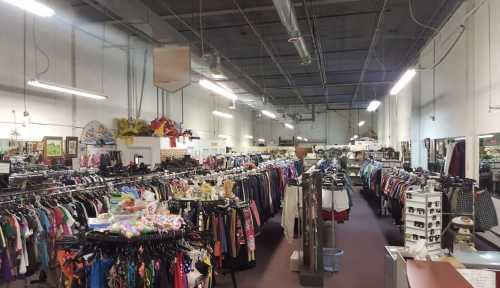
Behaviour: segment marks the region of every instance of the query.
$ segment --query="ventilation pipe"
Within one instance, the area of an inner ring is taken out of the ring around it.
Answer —
[[[291,0],[273,0],[273,3],[281,20],[282,23],[285,27],[288,33],[289,37],[288,41],[294,45],[301,59],[301,64],[306,65],[311,64],[311,56],[308,50],[303,37],[299,28],[298,23],[295,12],[294,6]]]

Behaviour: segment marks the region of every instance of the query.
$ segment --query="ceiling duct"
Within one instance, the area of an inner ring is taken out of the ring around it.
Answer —
[[[222,75],[223,73],[221,69],[221,58],[219,55],[215,54],[214,54],[209,64],[210,69],[213,74],[218,75]]]
[[[273,0],[273,3],[281,20],[282,23],[285,27],[288,33],[289,37],[288,41],[294,45],[301,59],[301,64],[306,65],[311,64],[311,56],[309,52],[306,44],[299,27],[295,12],[294,5],[291,0]]]

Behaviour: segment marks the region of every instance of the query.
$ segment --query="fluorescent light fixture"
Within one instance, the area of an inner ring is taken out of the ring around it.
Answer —
[[[286,128],[290,129],[294,129],[294,126],[288,123],[286,123],[284,124]]]
[[[381,104],[381,102],[377,100],[372,100],[369,104],[366,110],[369,112],[373,112],[376,111]]]
[[[223,139],[227,139],[230,137],[228,136],[223,134],[219,134],[218,137]]]
[[[103,100],[108,98],[107,96],[101,95],[75,88],[71,87],[67,87],[62,85],[36,80],[30,80],[27,84],[31,86],[66,94],[74,95],[84,97],[100,100]]]
[[[201,79],[200,81],[199,79],[199,84],[203,87],[213,92],[231,100],[237,100],[237,96],[231,91],[226,88],[222,87],[219,85],[210,81],[205,79]]]
[[[251,135],[245,135],[244,138],[248,139],[252,139],[255,138]]]
[[[390,94],[393,95],[397,95],[412,79],[416,74],[416,70],[414,69],[409,69],[404,73],[398,81],[393,87],[390,91]]]
[[[307,138],[302,139],[306,142],[310,141],[307,139],[309,138]]]
[[[266,110],[262,110],[261,113],[267,117],[272,118],[270,119],[275,119],[276,117],[276,115],[275,114],[271,112]]]
[[[222,112],[216,110],[212,111],[212,113],[214,116],[222,117],[220,118],[232,119],[234,115],[227,113]]]
[[[464,137],[458,137],[453,140],[458,141],[466,140],[466,138]]]
[[[492,134],[489,134],[485,135],[480,135],[479,138],[482,139],[486,139],[495,137],[496,136]]]
[[[256,141],[261,142],[265,142],[265,139],[260,138]]]
[[[359,136],[357,135],[355,135],[352,137],[354,140],[359,138]]]
[[[33,0],[5,0],[3,1],[7,3],[17,7],[26,11],[42,17],[50,17],[54,15],[55,14],[54,10],[43,4],[37,1]]]
[[[303,137],[299,136],[297,136],[296,139],[299,140],[303,140]]]
[[[212,73],[211,76],[212,79],[218,80],[227,79],[227,77],[223,74],[218,74]]]
[[[364,121],[360,121],[358,124],[359,128],[360,127],[364,126],[366,122]]]

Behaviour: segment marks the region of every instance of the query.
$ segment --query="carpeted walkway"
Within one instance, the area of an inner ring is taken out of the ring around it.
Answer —
[[[356,190],[353,196],[354,206],[351,212],[350,220],[342,224],[336,224],[336,235],[337,247],[345,251],[341,261],[341,269],[339,273],[326,275],[324,287],[359,288],[376,288],[384,286],[384,246],[387,242],[383,232],[387,230],[394,230],[398,236],[397,228],[392,224],[390,219],[379,219],[362,195]],[[300,287],[297,273],[289,271],[289,257],[294,247],[282,238],[280,222],[280,217],[276,217],[265,225],[262,235],[257,238],[257,268],[239,273],[236,276],[239,288]],[[232,287],[230,276],[218,277],[218,287]],[[390,244],[400,244],[401,239],[395,239],[395,243]]]

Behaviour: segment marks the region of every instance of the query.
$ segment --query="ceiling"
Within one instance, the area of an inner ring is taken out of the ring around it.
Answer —
[[[217,50],[222,58],[222,65],[230,71],[227,81],[234,81],[249,89],[256,95],[262,95],[266,100],[277,106],[312,104],[328,104],[328,108],[354,107],[365,108],[370,100],[384,96],[392,84],[406,67],[413,61],[421,48],[432,35],[433,31],[418,25],[410,17],[409,0],[295,0],[295,9],[301,31],[313,60],[309,65],[301,65],[297,50],[288,41],[288,34],[281,22],[271,0],[140,0],[188,39],[192,48],[200,54],[206,54]],[[412,0],[415,18],[427,25],[439,27],[464,0]],[[70,0],[81,16],[93,21],[106,21],[111,20],[93,5],[89,7],[89,1]],[[254,27],[256,31],[251,29],[243,14]],[[323,49],[316,49],[313,38]],[[325,77],[320,77],[323,69]],[[310,17],[308,22],[306,8]]]

